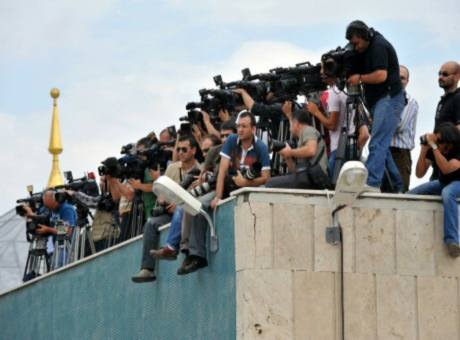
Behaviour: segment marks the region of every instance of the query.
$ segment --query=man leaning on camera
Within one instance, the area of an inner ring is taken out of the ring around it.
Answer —
[[[390,150],[391,139],[395,132],[401,119],[401,113],[406,103],[400,78],[398,57],[394,48],[380,33],[369,27],[363,22],[357,20],[349,24],[346,31],[346,38],[354,47],[356,53],[352,58],[352,74],[347,81],[351,85],[363,85],[367,104],[370,109],[372,117],[372,123],[371,140],[369,146],[369,154],[366,166],[369,174],[365,191],[380,192],[380,188],[386,167],[396,186],[396,191],[402,191],[402,180],[397,167],[393,160]]]
[[[247,111],[242,111],[237,120],[237,130],[238,134],[233,134],[228,137],[223,146],[220,154],[221,158],[217,180],[216,191],[209,193],[199,198],[205,208],[215,208],[220,200],[232,189],[244,187],[255,187],[265,184],[270,177],[270,160],[267,146],[255,136],[256,128],[256,121],[254,115]],[[207,266],[206,251],[206,237],[207,223],[202,215],[192,216],[186,213],[184,215],[183,227],[189,226],[191,231],[189,242],[189,252],[178,272],[179,275],[189,274],[199,269]],[[242,172],[249,171],[254,171],[254,164],[257,163],[261,165],[261,173],[255,174],[256,178],[250,179],[243,176]],[[233,183],[232,188],[225,188],[228,176],[232,176]]]

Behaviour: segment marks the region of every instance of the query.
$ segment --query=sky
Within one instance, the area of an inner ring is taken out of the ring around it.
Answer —
[[[361,19],[383,34],[395,46],[400,62],[410,68],[411,76],[407,90],[418,102],[420,107],[416,136],[432,130],[436,105],[443,91],[437,86],[437,71],[442,63],[460,57],[459,0],[433,1],[330,1],[324,2],[299,0],[265,1],[235,0],[226,2],[194,0],[118,1],[113,0],[47,1],[18,0],[0,2],[0,130],[0,173],[1,179],[0,214],[14,207],[16,199],[27,196],[26,185],[33,184],[37,192],[46,186],[51,169],[51,156],[48,152],[52,110],[51,88],[58,87],[61,91],[59,106],[64,151],[60,157],[61,171],[72,170],[75,177],[80,177],[87,171],[96,171],[101,161],[109,156],[118,156],[121,145],[136,141],[151,131],[159,132],[164,127],[178,123],[178,117],[185,115],[185,103],[199,100],[198,89],[213,86],[212,76],[220,73],[226,81],[241,79],[241,69],[249,67],[254,74],[279,66],[290,66],[303,61],[319,62],[321,54],[345,44],[345,28],[352,20]],[[413,152],[414,164],[419,152],[418,146]],[[412,180],[412,184],[423,183],[426,179]]]

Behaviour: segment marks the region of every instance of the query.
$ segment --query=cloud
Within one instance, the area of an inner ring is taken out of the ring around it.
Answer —
[[[0,40],[3,51],[9,51],[3,54],[2,58],[8,56],[10,60],[15,58],[26,59],[36,59],[53,55],[58,57],[64,48],[79,49],[89,38],[92,24],[116,2],[111,0],[102,0],[94,1],[86,0],[74,1],[70,0],[54,1],[35,1],[19,0],[17,1],[3,1],[0,5]]]

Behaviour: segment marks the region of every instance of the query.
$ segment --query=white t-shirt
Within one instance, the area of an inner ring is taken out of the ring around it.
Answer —
[[[339,112],[338,124],[335,131],[329,130],[330,140],[330,147],[332,152],[337,149],[339,141],[341,128],[344,124],[346,116],[346,105],[347,95],[341,91],[335,86],[334,86],[326,91],[326,96],[324,97],[326,106],[325,108],[328,115],[330,116],[331,112]]]

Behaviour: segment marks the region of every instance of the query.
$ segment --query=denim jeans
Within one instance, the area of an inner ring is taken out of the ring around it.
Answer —
[[[369,156],[367,160],[368,178],[367,184],[374,187],[380,187],[383,179],[385,168],[388,170],[390,178],[398,190],[402,190],[403,185],[402,180],[397,167],[393,160],[390,150],[391,141],[394,134],[401,119],[401,114],[403,110],[405,101],[403,91],[392,97],[388,95],[380,99],[375,105],[372,110],[373,116],[371,138],[369,146]]]
[[[458,217],[459,216],[457,198],[460,198],[460,181],[454,181],[444,186],[438,179],[421,185],[409,191],[408,194],[429,195],[440,195],[442,196],[444,211],[444,240],[445,244],[454,243],[459,244]]]
[[[167,245],[176,250],[178,250],[180,245],[181,239],[182,220],[183,220],[184,209],[180,207],[176,207],[176,209],[172,217],[171,224],[168,235],[167,240]]]
[[[336,158],[336,154],[337,150],[335,150],[330,153],[328,163],[328,168],[329,174],[331,178],[334,176],[335,164]]]

